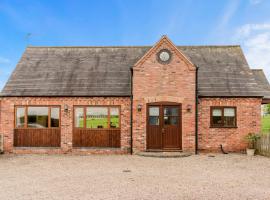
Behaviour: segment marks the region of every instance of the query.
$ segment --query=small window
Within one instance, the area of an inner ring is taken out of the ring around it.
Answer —
[[[80,108],[82,107],[79,108],[75,108],[75,127],[79,128],[83,128],[84,126],[84,108]]]
[[[211,107],[211,127],[236,127],[236,107]]]
[[[110,108],[110,127],[113,128],[119,128],[119,109],[117,108]]]
[[[220,108],[214,108],[212,111],[212,121],[213,125],[220,126],[222,126],[222,109]]]
[[[235,119],[235,108],[224,108],[224,126],[236,126]]]
[[[18,107],[16,110],[16,127],[19,128],[23,128],[25,125],[25,107]]]
[[[50,119],[51,123],[51,127],[59,127],[59,119],[60,121],[59,116],[59,112],[60,114],[59,110],[61,110],[57,107],[52,107],[51,110],[51,116],[50,114],[51,120]]]

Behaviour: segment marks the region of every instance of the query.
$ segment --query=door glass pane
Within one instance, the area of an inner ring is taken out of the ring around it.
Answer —
[[[16,126],[17,128],[22,127],[24,127],[25,121],[25,108],[23,107],[18,107],[16,110]]]
[[[165,108],[164,109],[164,116],[178,116],[179,114],[179,108],[177,107],[167,107]]]
[[[108,108],[106,107],[88,107],[86,110],[86,127],[89,128],[108,128]]]
[[[110,128],[119,128],[119,108],[110,108]]]
[[[83,128],[84,126],[84,109],[82,108],[75,108],[75,127],[79,128]]]
[[[149,116],[149,124],[152,125],[159,125],[159,117],[157,116]]]
[[[149,125],[159,125],[159,107],[157,106],[152,106],[154,107],[149,107]]]
[[[179,113],[179,108],[177,107],[165,107],[164,110],[164,124],[167,125],[178,125],[179,117],[178,119]]]
[[[51,127],[59,127],[59,110],[61,110],[57,107],[52,107],[51,110]]]
[[[39,128],[47,128],[48,126],[48,107],[28,107],[28,113],[27,117],[28,121],[28,127]]]
[[[171,116],[164,116],[164,124],[167,125],[178,125],[179,117]]]
[[[149,107],[149,116],[159,116],[159,107]]]

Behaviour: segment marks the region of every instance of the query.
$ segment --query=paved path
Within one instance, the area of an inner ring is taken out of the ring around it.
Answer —
[[[206,155],[192,156],[184,158],[154,158],[134,156],[81,156],[59,155],[28,155],[20,156],[8,155],[0,156],[0,200],[24,200],[32,199],[37,200],[41,199],[64,200],[79,199],[83,200],[94,199],[163,199],[161,200],[170,199],[201,199],[270,199],[270,159],[265,157],[258,156],[250,158],[243,155],[234,154],[224,155],[219,154],[214,157],[209,157]]]

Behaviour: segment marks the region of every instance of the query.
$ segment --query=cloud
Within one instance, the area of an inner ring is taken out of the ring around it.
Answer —
[[[262,24],[246,24],[241,27],[237,29],[237,33],[236,33],[238,37],[246,37],[250,35],[250,34],[255,32],[256,31],[261,31],[270,30],[270,23],[264,23]]]
[[[239,7],[240,3],[240,1],[238,0],[232,0],[234,1],[230,1],[224,9],[220,18],[218,21],[218,25],[216,29],[218,30],[222,30],[226,28],[228,24],[237,11]]]
[[[236,31],[235,39],[241,43],[246,55],[248,62],[252,69],[253,68],[262,68],[266,74],[269,81],[270,79],[270,23],[264,23],[260,24],[246,24],[238,28]]]
[[[0,57],[0,64],[9,64],[10,62],[10,60],[6,58],[2,57]]]

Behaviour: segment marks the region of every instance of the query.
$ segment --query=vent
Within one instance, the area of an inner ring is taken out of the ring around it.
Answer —
[[[0,153],[3,153],[4,151],[3,147],[4,145],[4,141],[3,143],[4,139],[3,134],[0,134]]]

